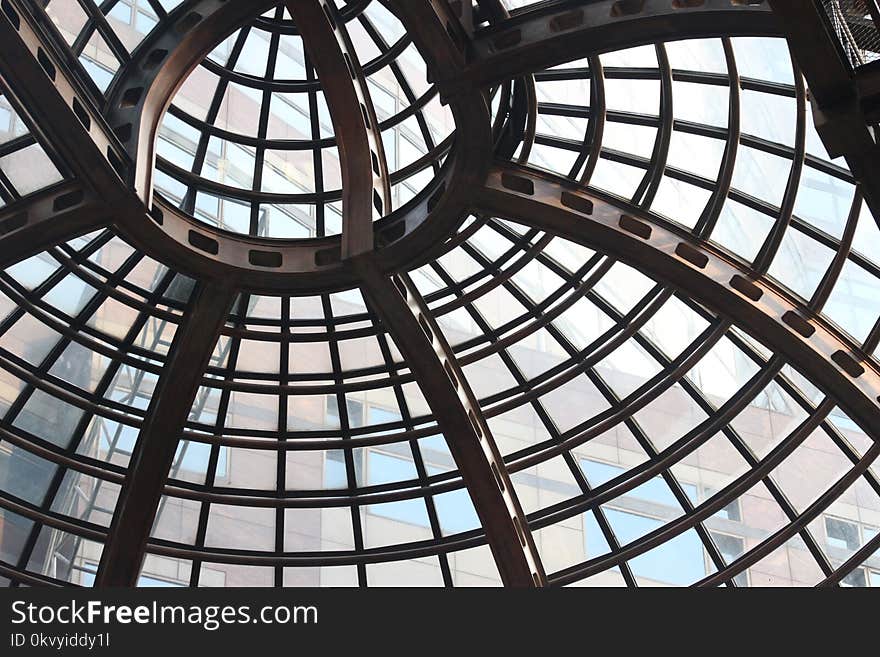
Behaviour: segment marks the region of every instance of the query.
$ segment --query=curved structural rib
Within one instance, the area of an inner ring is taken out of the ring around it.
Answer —
[[[469,37],[462,25],[460,17],[456,16],[447,0],[387,0],[389,6],[407,27],[429,65],[429,74],[439,79],[444,75],[455,79],[462,73]]]
[[[396,343],[417,380],[455,459],[481,522],[504,585],[518,587],[544,586],[545,578],[539,557],[519,502],[489,428],[482,415],[475,397],[456,362],[451,349],[415,287],[404,273],[389,280],[369,258],[358,258],[354,265],[362,278],[362,289]]]
[[[119,496],[95,581],[97,587],[132,587],[136,585],[152,525],[183,429],[221,329],[227,319],[236,291],[220,285],[208,284],[197,288],[190,302],[190,308],[176,334],[169,354],[168,361],[159,380],[133,453],[128,474]]]
[[[880,375],[877,363],[844,339],[822,320],[786,297],[762,278],[754,279],[752,272],[684,231],[675,231],[663,225],[639,208],[610,198],[538,170],[509,164],[498,164],[489,173],[484,189],[477,194],[476,210],[522,223],[607,253],[637,267],[647,274],[673,284],[754,335],[781,354],[832,395],[850,416],[873,438],[880,439]]]
[[[373,250],[373,231],[372,222],[373,208],[381,216],[389,209],[390,193],[385,156],[377,121],[364,76],[343,23],[334,4],[325,0],[287,0],[286,5],[297,26],[312,63],[318,74],[334,127],[340,156],[343,194],[342,259]]]
[[[27,197],[0,210],[0,270],[31,256],[42,252],[61,242],[95,230],[109,224],[110,220],[107,207],[82,185],[76,182],[68,182]]]
[[[127,179],[129,169],[126,156],[114,134],[110,131],[101,114],[94,105],[89,94],[67,70],[62,58],[56,54],[53,42],[38,25],[22,0],[4,0],[0,14],[0,73],[24,106],[31,113],[37,130],[55,147],[61,157],[79,179],[106,195],[115,190],[115,196],[119,196]]]
[[[134,169],[130,182],[141,199],[148,207],[152,204],[152,183],[155,155],[155,138],[165,108],[189,71],[196,67],[203,58],[219,40],[248,18],[259,14],[275,4],[273,0],[200,0],[183,3],[168,15],[166,26],[153,30],[136,49],[128,66],[117,75],[109,92],[107,114],[109,123],[124,145],[127,155],[134,164]]]
[[[163,261],[193,276],[230,280],[250,291],[267,293],[314,292],[357,286],[358,280],[342,257],[341,236],[285,241],[231,234],[211,228],[159,197],[151,198],[155,134],[163,114],[180,82],[215,48],[219,35],[228,34],[248,19],[274,6],[273,0],[194,0],[179,5],[145,38],[116,77],[108,102],[108,121],[122,141],[135,168],[132,177],[138,195],[151,209],[150,215],[143,209],[117,218],[127,240],[145,250],[162,249]],[[408,266],[416,253],[427,259],[464,216],[466,192],[482,180],[491,152],[486,101],[479,91],[457,97],[450,104],[457,126],[456,141],[472,147],[451,151],[439,175],[417,197],[370,225],[385,271]],[[409,30],[432,70],[463,71],[464,59],[460,51],[454,64],[436,54],[455,48],[445,27],[420,22]],[[349,4],[338,13],[344,18],[353,12]],[[379,169],[383,171],[382,154],[378,147]],[[370,170],[363,175],[374,180],[370,156]],[[348,112],[359,112],[359,104],[352,105]],[[466,38],[462,36],[455,41],[462,46]],[[431,40],[422,39],[423,34],[434,35]],[[345,77],[351,77],[346,64]]]
[[[6,266],[59,243],[109,224],[109,205],[124,196],[123,178],[127,171],[125,155],[86,92],[66,71],[62,58],[55,53],[48,38],[20,0],[7,0],[0,11],[0,76],[19,103],[19,110],[27,116],[36,133],[55,148],[78,182],[68,182],[39,192],[3,209],[0,213],[0,266]]]
[[[573,6],[571,2],[556,2],[498,23],[476,34],[473,44],[474,56],[465,75],[459,79],[446,78],[444,81],[450,90],[473,84],[483,87],[495,85],[512,78],[598,53],[671,39],[723,36],[781,34],[778,20],[765,3],[751,4],[729,0],[706,0],[699,2],[676,2],[672,0],[602,0]]]

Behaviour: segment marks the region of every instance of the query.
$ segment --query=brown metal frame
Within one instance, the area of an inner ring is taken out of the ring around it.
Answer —
[[[465,88],[470,85],[486,87],[504,82],[512,78],[598,53],[679,38],[684,34],[712,37],[780,34],[782,28],[765,3],[732,2],[728,0],[702,0],[698,2],[676,2],[668,0],[601,0],[597,2],[572,3],[556,1],[544,4],[478,31],[471,45],[473,55],[463,78],[443,77],[450,88]]]
[[[198,278],[222,278],[249,290],[273,293],[295,290],[310,291],[341,289],[357,285],[357,279],[343,255],[345,247],[340,236],[303,240],[273,240],[232,234],[209,227],[169,204],[152,198],[153,149],[158,125],[175,92],[192,69],[209,53],[218,39],[273,4],[270,0],[255,3],[200,0],[183,4],[169,14],[167,23],[154,30],[139,47],[111,89],[107,120],[122,141],[131,160],[136,163],[133,182],[137,194],[153,212],[133,215],[120,226],[129,240],[147,250],[161,244],[165,262]],[[487,147],[451,153],[441,173],[413,200],[372,224],[373,235],[348,233],[361,251],[369,240],[378,245],[377,256],[386,271],[404,267],[416,252],[426,257],[440,246],[439,242],[464,217],[465,205],[458,190],[480,177],[490,152],[488,136],[483,134],[483,116],[488,110],[480,93],[460,98],[451,104],[461,140],[473,145],[487,143]],[[370,209],[373,205],[373,191],[378,188],[386,206],[387,169],[379,140],[367,135],[368,149],[377,154],[380,175],[373,174],[372,156],[365,153],[362,139],[358,164],[345,162],[343,170],[351,166],[361,175],[348,174],[360,180],[365,173],[374,184],[369,191]],[[412,33],[420,47],[425,43],[422,34],[434,34],[433,54],[448,50],[446,31],[437,40],[437,31],[422,25]],[[341,85],[360,98],[357,69],[352,85],[347,64],[340,60],[338,68],[346,72]],[[366,124],[343,126],[347,141],[358,141],[357,133],[366,130]],[[337,56],[342,56],[341,35],[333,34]],[[367,116],[375,114],[365,102]],[[358,193],[363,204],[366,189]]]
[[[45,250],[63,240],[70,239],[108,225],[111,220],[105,203],[78,182],[68,181],[37,193],[0,210],[0,269]]]
[[[489,88],[562,62],[672,37],[779,34],[779,20],[766,6],[711,0],[697,3],[658,1],[551,2],[484,27],[475,27],[469,10],[459,15],[443,0],[387,0],[409,29],[456,120],[458,145],[438,178],[415,200],[374,224],[372,208],[378,194],[387,209],[388,175],[362,72],[344,62],[351,45],[332,8],[327,15],[320,0],[290,0],[287,5],[299,24],[310,26],[305,41],[319,68],[336,128],[345,174],[347,183],[343,237],[283,243],[216,232],[151,195],[156,128],[174,92],[220,37],[276,2],[197,0],[180,5],[142,44],[115,81],[104,114],[70,68],[43,24],[45,14],[32,14],[23,0],[5,0],[0,20],[0,76],[32,117],[42,139],[55,147],[76,178],[0,211],[0,265],[4,266],[95,228],[111,224],[139,249],[202,281],[181,324],[146,417],[107,539],[96,582],[100,586],[134,586],[147,545],[156,554],[193,556],[148,538],[176,448],[209,359],[237,292],[328,291],[361,285],[382,322],[404,354],[454,454],[506,585],[539,586],[547,582],[529,529],[484,418],[454,356],[422,298],[401,271],[430,261],[456,232],[469,210],[510,219],[610,254],[683,291],[767,343],[824,388],[867,432],[880,426],[880,368],[836,328],[760,274],[736,262],[703,240],[633,206],[530,167],[491,162],[492,128],[489,113]],[[21,507],[21,513],[52,526],[69,527],[62,518]],[[95,539],[104,537],[101,528],[77,529]],[[20,582],[53,583],[47,578],[22,576]],[[260,561],[255,555],[240,555],[242,564]],[[532,127],[536,102],[527,102]]]
[[[316,69],[319,79],[338,81],[338,84],[324,84],[324,92],[336,134],[342,167],[343,219],[341,257],[345,259],[373,250],[373,209],[381,216],[390,205],[390,189],[386,159],[378,123],[365,78],[345,27],[334,4],[323,0],[289,0],[286,5],[299,29],[306,49]],[[360,113],[352,110],[360,107]]]
[[[533,168],[499,163],[490,171],[483,189],[477,193],[476,207],[480,211],[515,220],[615,256],[660,280],[671,283],[762,340],[828,390],[834,391],[838,401],[864,429],[880,440],[875,428],[880,426],[880,368],[876,362],[826,321],[785,294],[777,285],[734,261],[706,242],[656,219],[642,209]]]
[[[103,551],[95,583],[99,587],[134,587],[137,583],[143,557],[166,481],[180,440],[182,428],[190,414],[197,391],[221,330],[228,317],[236,292],[225,286],[206,283],[193,294],[190,307],[176,333],[169,355],[169,361],[160,377],[132,456],[129,471],[119,497]]]

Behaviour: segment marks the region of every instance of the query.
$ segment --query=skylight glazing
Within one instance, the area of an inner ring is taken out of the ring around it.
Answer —
[[[25,120],[9,100],[8,92],[0,84],[0,208],[40,190],[53,185],[64,179],[54,157],[48,152],[32,133]]]
[[[814,585],[830,572],[831,564],[851,555],[825,534],[821,516],[809,524],[814,533],[794,531],[787,545],[729,577],[726,569],[776,531],[784,531],[860,459],[871,440],[818,391],[759,343],[687,298],[606,257],[522,227],[491,219],[466,244],[413,274],[474,387],[525,508],[548,575],[569,585],[690,585],[705,581],[743,585]],[[870,471],[826,510],[832,517],[851,509],[874,514],[878,508],[876,481]],[[645,550],[647,537],[672,525],[681,530],[658,546]],[[816,476],[804,483],[802,472],[816,468]]]
[[[281,6],[226,38],[185,81],[164,118],[159,133],[156,190],[202,221],[228,231],[263,237],[293,239],[339,234],[342,226],[342,180],[336,136],[320,83],[287,10]],[[366,77],[370,98],[376,112],[391,180],[392,205],[383,215],[408,201],[436,176],[450,146],[454,127],[450,110],[440,103],[436,89],[428,82],[425,63],[400,22],[377,1],[340,7],[340,14]]]
[[[869,246],[878,229],[842,159],[831,160],[817,134],[803,98],[804,86],[794,69],[784,39],[742,38],[677,41],[600,55],[589,61],[576,61],[535,75],[538,110],[537,135],[528,162],[627,199],[712,242],[759,269],[764,270],[806,302],[825,306],[826,314],[859,341],[864,341],[880,314],[872,288],[878,284],[878,266]],[[853,243],[836,283],[826,276],[845,238]],[[861,297],[856,303],[841,302],[840,286]]]
[[[35,574],[78,583],[100,557],[102,540],[95,535],[106,532],[137,436],[194,282],[137,251],[107,230],[71,242],[7,268],[0,279],[0,331],[2,440],[0,451],[4,499],[47,512],[46,522],[38,523],[3,507],[3,562]]]
[[[196,312],[200,287],[217,283],[235,294],[201,377],[165,484],[137,581],[142,586],[498,586],[502,579],[463,475],[429,402],[431,383],[415,377],[401,339],[370,300],[369,284],[281,294],[241,288],[235,281],[202,281],[162,264],[165,254],[141,250],[116,229],[101,229],[23,260],[0,272],[0,583],[93,585],[138,438],[156,404],[159,378],[175,357],[174,338]],[[880,493],[875,429],[848,417],[837,392],[806,376],[759,336],[711,309],[709,304],[605,253],[493,212],[468,212],[427,262],[414,253],[407,274],[443,334],[496,443],[551,586],[814,586],[847,565],[844,586],[880,586]],[[831,160],[812,124],[805,83],[783,39],[768,37],[686,38],[589,56],[526,76],[516,85],[535,89],[534,135],[527,126],[512,158],[638,208],[695,243],[704,240],[875,358],[880,355],[880,261],[873,255],[880,231],[843,159]],[[288,11],[280,4],[224,38],[179,87],[158,128],[155,191],[198,221],[232,233],[276,240],[324,237],[341,233],[341,163],[323,89]],[[393,211],[435,179],[452,148],[456,129],[410,33],[382,1],[336,3],[363,69],[379,121],[392,184]],[[50,0],[44,9],[102,96],[147,34],[164,26],[178,2]],[[0,88],[0,202],[6,206],[69,177]],[[486,92],[499,131],[515,100],[498,88]],[[503,1],[513,14],[543,3]]]

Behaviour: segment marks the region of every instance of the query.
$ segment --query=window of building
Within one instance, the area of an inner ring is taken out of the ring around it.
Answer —
[[[834,547],[850,551],[855,551],[860,547],[861,543],[859,524],[834,517],[825,517],[825,525],[828,544]]]

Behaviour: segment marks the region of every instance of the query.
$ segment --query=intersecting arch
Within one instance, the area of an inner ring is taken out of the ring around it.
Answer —
[[[553,32],[523,46],[523,53],[547,52],[548,60],[531,59],[527,66],[501,54],[483,59],[482,45],[522,29],[529,19],[525,14],[510,25],[488,30],[496,36],[476,36],[477,57],[470,74],[457,80],[437,78],[456,115],[459,138],[471,147],[456,155],[442,177],[413,203],[377,224],[376,241],[383,247],[369,257],[383,274],[418,265],[449,247],[441,243],[461,224],[468,209],[517,221],[614,254],[662,280],[670,282],[777,348],[788,360],[799,363],[812,379],[822,384],[866,431],[879,426],[877,400],[880,384],[876,364],[852,341],[771,283],[684,231],[675,231],[632,206],[528,168],[490,164],[488,95],[477,89],[462,89],[461,79],[488,85],[502,81],[488,76],[486,70],[498,70],[501,79],[559,62],[562,46],[584,38],[584,51],[568,50],[567,57],[595,54],[593,50],[648,42],[666,36],[700,36],[719,33],[706,27],[722,3],[707,3],[701,8],[665,9],[682,16],[640,24],[636,13],[631,20],[613,14],[612,5],[625,7],[640,3],[593,3],[586,10],[599,6],[621,24],[613,27],[625,36],[624,24],[633,27],[632,40],[592,46],[579,31],[589,13],[547,10],[539,20]],[[333,253],[326,260],[317,254],[341,250],[332,239],[320,244],[282,246],[212,235],[174,208],[161,202],[121,213],[121,231],[144,250],[164,255],[159,245],[170,235],[179,245],[164,252],[166,259],[200,278],[229,281],[223,303],[230,304],[235,291],[330,291],[360,284],[358,271]],[[172,90],[211,45],[206,35],[227,19],[229,28],[244,19],[235,13],[244,3],[189,3],[132,60],[131,68],[119,78],[111,101],[110,124],[135,162],[133,184],[142,202],[148,203],[153,156],[142,148],[152,142],[158,120]],[[430,64],[435,67],[459,60],[461,40],[467,38],[444,3],[394,3],[401,15],[420,17],[411,30]],[[767,9],[738,7],[728,12],[736,21],[723,27],[723,34],[776,33]],[[189,232],[194,230],[218,241],[217,255],[193,254]],[[432,552],[433,545],[397,552],[392,549],[367,555],[362,561],[390,556],[399,559]],[[213,556],[153,542],[150,549],[156,554],[187,556],[195,559]],[[281,254],[282,267],[253,267],[254,251]],[[192,332],[206,325],[215,336],[228,311],[220,308],[212,318],[194,321]],[[634,554],[674,535],[671,530],[639,545],[626,554]],[[217,558],[251,564],[261,559],[252,554],[229,554]],[[608,564],[593,564],[558,577],[560,583]],[[263,558],[273,566],[310,561],[287,556]],[[171,38],[167,61],[155,54],[165,37]],[[61,522],[22,507],[22,512],[58,526]],[[147,70],[161,71],[151,84],[137,77]],[[188,352],[191,362],[205,361],[212,354]],[[184,41],[174,34],[176,25],[190,29]],[[124,112],[141,112],[137,121],[124,121]],[[169,402],[166,393],[155,398],[158,409]],[[457,545],[474,545],[481,539],[471,536]],[[137,566],[124,575],[129,582],[137,573]],[[688,25],[696,31],[687,35],[678,28]],[[153,411],[154,419],[164,417],[166,411]],[[457,64],[467,69],[466,57]],[[213,349],[212,339],[202,349]],[[88,534],[100,538],[100,529]],[[149,62],[162,61],[149,70]]]
[[[152,209],[149,222],[143,216],[131,217],[125,226],[128,237],[145,245],[163,243],[179,268],[196,274],[228,277],[246,289],[267,291],[312,290],[351,287],[358,281],[342,257],[344,236],[301,240],[267,240],[213,230],[161,199],[153,199],[154,149],[159,122],[173,95],[186,76],[217,44],[218,34],[228,34],[247,19],[278,3],[273,1],[257,4],[203,0],[181,5],[138,48],[129,64],[118,76],[110,93],[108,120],[125,145],[134,166],[133,185],[140,199]],[[478,178],[490,155],[486,102],[479,93],[466,95],[451,104],[461,142],[477,145],[462,152],[453,149],[441,172],[420,195],[374,224],[375,244],[382,245],[377,256],[385,269],[398,268],[416,253],[427,259],[437,247],[439,240],[464,218],[464,204],[459,190]],[[342,11],[342,18],[354,12]]]

